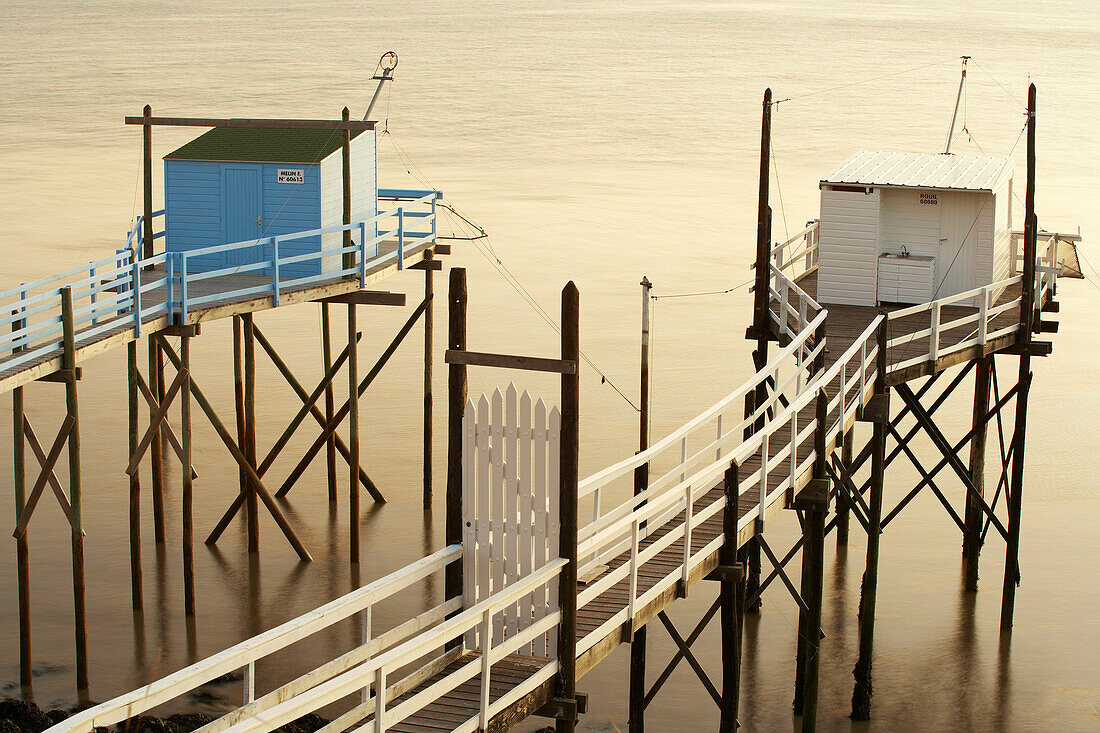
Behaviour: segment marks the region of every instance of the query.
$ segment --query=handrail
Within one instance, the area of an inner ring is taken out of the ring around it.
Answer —
[[[75,714],[48,729],[52,733],[62,733],[66,731],[92,731],[95,727],[106,726],[125,720],[185,693],[228,672],[254,665],[256,661],[335,624],[406,588],[411,584],[440,570],[461,557],[461,545],[451,545],[315,609],[145,686]]]

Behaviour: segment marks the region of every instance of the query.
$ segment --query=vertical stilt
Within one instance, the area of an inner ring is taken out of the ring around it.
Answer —
[[[806,617],[804,642],[805,648],[802,672],[802,733],[816,732],[818,710],[824,542],[825,526],[830,484],[826,476],[826,427],[828,397],[823,389],[817,395],[816,418],[814,478],[804,492],[805,502],[802,581],[803,597],[809,609]]]
[[[558,628],[559,696],[567,700],[576,700],[577,568],[579,453],[579,383],[580,361],[579,336],[579,291],[571,280],[563,289],[561,313],[561,358],[575,363],[574,373],[561,375],[560,502],[560,556],[568,561],[562,570],[559,581],[559,599],[561,611],[561,621]],[[556,721],[556,733],[574,733],[577,719],[568,717]]]
[[[17,572],[20,660],[20,682],[25,698],[29,694],[32,682],[32,665],[29,566],[29,548],[27,532],[17,539]],[[26,499],[24,410],[24,398],[23,387],[16,387],[13,391],[13,456],[15,504],[16,523],[18,523],[24,510]]]
[[[357,315],[355,305],[349,303],[347,317],[349,355],[348,360],[350,413],[349,420],[350,481],[349,485],[350,539],[350,561],[358,564],[360,556],[359,511],[359,479],[360,457],[359,406],[357,355]]]
[[[845,493],[838,488],[836,508],[836,545],[838,549],[847,546],[849,532],[850,514],[848,500]],[[854,429],[849,429],[844,435],[843,439],[841,457],[842,462],[848,471],[850,472],[853,458]]]
[[[244,441],[242,450],[250,465],[255,468],[257,464],[256,433],[256,414],[255,391],[256,384],[255,361],[255,342],[253,313],[245,313],[243,317],[243,387]],[[247,480],[246,504],[248,552],[259,552],[259,513],[257,488]]]
[[[326,456],[328,491],[328,498],[330,502],[335,502],[337,498],[336,442],[335,433],[328,435],[326,443]],[[322,330],[322,350],[325,375],[330,371],[332,364],[332,359],[329,303],[321,302]],[[332,423],[334,412],[334,394],[331,380],[325,387],[325,419],[327,425]]]
[[[141,547],[140,500],[140,471],[136,471],[129,478],[129,534],[132,608],[140,611],[143,607],[143,593]],[[138,433],[139,428],[137,345],[136,341],[131,341],[127,346],[128,416],[129,440],[129,454],[131,461],[137,448],[139,438]]]
[[[61,288],[61,307],[63,331],[62,369],[67,371],[69,376],[66,382],[66,403],[67,413],[74,421],[68,437],[69,489],[70,514],[74,600],[74,623],[76,654],[76,673],[77,689],[85,692],[88,688],[88,673],[85,595],[80,458],[79,417],[76,378],[75,335],[71,287]]]
[[[432,506],[432,453],[433,411],[432,372],[434,293],[434,271],[429,264],[425,272],[424,298],[427,305],[424,314],[424,393],[423,416],[423,506],[426,510]],[[434,258],[434,253],[430,249],[425,252],[424,261],[431,262]]]
[[[970,447],[969,473],[975,488],[980,496],[984,496],[984,478],[987,430],[988,422],[984,419],[989,407],[991,375],[994,357],[992,354],[978,360],[975,372],[975,379],[973,409],[973,434]],[[964,577],[964,589],[969,592],[977,592],[979,557],[981,549],[981,535],[984,516],[981,506],[977,499],[968,493],[965,504],[964,523],[966,528],[963,539]]]
[[[726,503],[723,515],[724,543],[720,551],[720,562],[726,572],[720,584],[723,680],[720,728],[721,733],[733,733],[738,727],[739,692],[745,597],[744,565],[737,562],[737,533],[739,482],[739,466],[734,462],[725,472],[724,483]],[[734,577],[727,575],[732,569]]]
[[[192,458],[190,350],[190,336],[182,334],[180,342],[181,371],[185,374],[179,394],[181,414],[182,482],[182,539],[185,615],[192,618],[195,614],[195,597],[193,551],[193,489]]]
[[[232,316],[233,331],[234,400],[236,422],[237,442],[243,449],[246,444],[245,433],[244,389],[242,343],[242,320],[240,316]],[[240,493],[246,496],[250,488],[247,475],[243,467],[238,466],[238,473]]]
[[[1013,438],[1014,444],[1011,490],[1007,495],[1009,519],[1000,625],[1002,631],[1010,630],[1013,624],[1015,592],[1019,579],[1019,547],[1028,395],[1030,390],[1030,347],[1036,307],[1035,276],[1038,226],[1035,210],[1035,158],[1036,88],[1034,84],[1029,87],[1028,108],[1027,183],[1025,196],[1024,261],[1021,306],[1021,325],[1018,344],[1022,347],[1019,366],[1019,391],[1016,397],[1016,412]]]
[[[467,365],[453,363],[448,365],[448,428],[445,538],[448,545],[460,544],[462,535],[462,424],[467,395]],[[466,350],[466,314],[467,304],[466,271],[462,268],[452,268],[449,275],[447,348],[451,350]],[[444,595],[447,600],[462,596],[464,563],[461,559],[446,566]],[[458,637],[447,644],[450,649],[462,643],[462,638]],[[469,567],[469,572],[475,572],[475,568]]]
[[[154,525],[154,538],[156,543],[161,544],[165,543],[165,516],[162,448],[159,427],[153,438],[149,448],[150,454]],[[163,376],[159,347],[153,334],[148,339],[148,379],[150,392],[160,400],[164,395],[164,389],[161,380]],[[155,418],[156,409],[150,405],[149,414],[150,421]]]
[[[859,611],[859,657],[854,670],[855,684],[853,693],[851,718],[855,720],[869,720],[872,691],[872,664],[877,585],[877,579],[885,465],[885,452],[887,425],[885,421],[889,421],[888,390],[886,382],[887,321],[883,320],[879,327],[874,397],[885,402],[882,416],[875,421],[873,428],[871,462],[871,475],[868,522],[869,526],[866,556],[866,566],[862,584]]]
[[[754,538],[742,548],[742,552],[747,562],[746,594],[750,597],[754,596],[760,588],[761,566],[761,552],[759,544]],[[758,597],[746,607],[746,613],[759,614],[762,604],[762,599]]]
[[[629,671],[629,733],[644,733],[646,647],[647,627],[643,626],[633,633],[630,644],[631,655]],[[652,285],[644,276],[640,284],[642,288],[642,316],[640,372],[639,450],[644,451],[649,447],[650,394],[649,375],[650,301]],[[644,491],[648,485],[649,463],[636,468],[634,490],[636,495]]]

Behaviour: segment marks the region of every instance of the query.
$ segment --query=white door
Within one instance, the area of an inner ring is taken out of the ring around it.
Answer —
[[[975,272],[979,222],[984,197],[962,193],[942,193],[938,195],[941,208],[940,248],[936,258],[936,287],[935,298],[941,298],[972,289],[975,285]]]

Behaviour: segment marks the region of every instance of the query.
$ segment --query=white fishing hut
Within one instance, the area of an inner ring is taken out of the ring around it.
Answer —
[[[1011,228],[1013,163],[1010,159],[940,154],[865,152],[856,153],[821,182],[818,299],[822,303],[874,306],[880,303],[922,303],[960,293],[1011,277],[1014,272]]]

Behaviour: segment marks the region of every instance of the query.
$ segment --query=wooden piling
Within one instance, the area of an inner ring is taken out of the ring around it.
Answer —
[[[254,321],[252,313],[245,313],[242,318],[243,332],[243,387],[244,441],[240,448],[253,469],[257,467],[255,387],[256,389]],[[257,487],[249,480],[246,495],[246,508],[248,552],[253,553],[259,551],[259,513]]]
[[[836,493],[836,545],[839,549],[847,546],[850,526],[850,515],[849,502],[843,489],[839,487]],[[853,459],[854,429],[849,429],[843,436],[841,455],[841,461],[847,471],[851,472]]]
[[[451,362],[448,366],[448,424],[445,541],[448,546],[462,543],[462,428],[464,411],[467,398],[467,365]],[[449,278],[448,301],[448,326],[447,349],[457,351],[466,349],[467,299],[466,272],[464,268],[451,268]],[[449,564],[445,569],[444,596],[447,600],[462,596],[464,562],[460,559]],[[463,642],[459,636],[449,646],[459,645]]]
[[[817,728],[819,688],[821,623],[825,521],[828,505],[828,492],[826,443],[828,400],[825,390],[820,390],[817,396],[816,407],[815,460],[813,470],[813,485],[820,488],[811,491],[805,506],[802,578],[803,598],[809,610],[806,616],[804,643],[805,647],[802,674],[802,702],[801,709],[803,733],[813,733]]]
[[[328,490],[328,498],[331,503],[337,501],[336,446],[335,434],[331,434],[326,441],[326,458]],[[322,351],[325,375],[331,370],[332,362],[332,355],[329,304],[322,301],[321,306],[322,332]],[[335,407],[333,386],[330,381],[325,388],[325,420],[327,425],[332,422]]]
[[[885,466],[885,451],[889,412],[888,406],[884,414],[875,421],[873,427],[871,459],[871,478],[869,492],[868,532],[865,570],[862,581],[859,611],[859,656],[854,669],[855,686],[853,692],[851,718],[855,720],[869,720],[872,694],[872,665],[877,588],[877,580]],[[874,394],[888,400],[889,391],[886,382],[887,358],[887,322],[884,318],[878,327],[877,338],[876,377],[874,387]]]
[[[559,499],[560,519],[559,555],[568,562],[561,572],[559,580],[559,597],[561,620],[558,628],[559,696],[566,700],[576,700],[577,583],[578,501],[579,467],[579,391],[580,359],[579,336],[579,291],[571,280],[563,289],[561,312],[561,359],[572,361],[576,366],[572,374],[561,374],[560,495]],[[576,724],[574,718],[556,720],[556,733],[574,733]]]
[[[745,605],[745,580],[744,565],[737,562],[737,532],[739,489],[739,466],[732,462],[724,475],[724,490],[726,502],[723,512],[723,525],[724,543],[720,550],[720,565],[726,569],[720,584],[723,683],[720,722],[720,733],[733,733],[738,727],[739,694],[742,640]],[[730,569],[735,571],[734,577],[727,576]]]
[[[76,653],[76,675],[77,689],[85,692],[88,688],[87,636],[85,602],[85,582],[83,542],[79,420],[76,374],[75,330],[71,287],[63,287],[61,291],[61,310],[63,334],[62,368],[73,376],[65,382],[67,415],[74,421],[68,435],[69,495],[74,599],[74,626]]]
[[[360,557],[359,507],[359,478],[360,456],[359,413],[357,342],[357,313],[355,304],[348,303],[347,309],[347,333],[349,354],[348,360],[350,413],[349,418],[350,479],[349,486],[349,523],[350,561],[358,564]]]
[[[28,533],[25,532],[17,538],[17,584],[19,624],[20,670],[20,682],[25,697],[29,694],[32,682],[32,664]],[[26,503],[25,444],[24,399],[23,386],[13,388],[13,463],[16,525],[20,522]]]
[[[135,471],[129,478],[129,505],[128,509],[132,608],[136,611],[143,609],[143,597],[140,508],[140,471]],[[138,433],[139,427],[137,342],[132,340],[127,346],[128,418],[129,446],[129,457],[132,463],[137,449],[139,438]]]
[[[629,733],[644,733],[645,681],[647,627],[643,626],[633,632],[630,644],[631,657],[629,671],[629,714],[628,721]],[[642,290],[642,307],[640,367],[639,451],[645,451],[649,446],[650,397],[649,343],[650,339],[650,302],[652,285],[646,276],[640,283]],[[648,485],[649,463],[645,463],[635,469],[634,495],[644,492]]]
[[[165,516],[162,447],[160,439],[159,426],[150,445],[150,468],[152,489],[154,527],[154,539],[157,544],[163,544],[165,540]],[[164,398],[163,373],[160,352],[155,336],[151,334],[148,338],[148,379],[150,392],[160,400]],[[149,419],[154,421],[157,410],[150,404],[149,411]]]
[[[434,329],[433,318],[434,304],[434,270],[429,266],[425,269],[424,300],[427,304],[424,314],[423,415],[423,466],[422,470],[423,486],[423,507],[428,510],[432,505],[433,413],[432,364]],[[424,261],[429,262],[434,259],[434,252],[430,249],[424,252]]]
[[[1035,156],[1036,88],[1033,83],[1028,89],[1027,180],[1025,199],[1026,215],[1024,233],[1024,262],[1021,313],[1021,325],[1018,342],[1021,346],[1018,382],[1020,389],[1016,397],[1015,423],[1013,436],[1014,448],[1011,475],[1012,490],[1007,494],[1009,520],[1002,597],[1000,627],[1002,632],[1012,629],[1014,613],[1015,590],[1019,580],[1019,548],[1028,396],[1030,389],[1030,348],[1035,309],[1035,280],[1038,224],[1035,209]]]
[[[193,492],[192,449],[190,353],[190,336],[182,335],[180,346],[181,372],[184,376],[179,395],[181,415],[182,477],[182,543],[185,615],[192,618],[195,614],[195,598],[193,544]]]
[[[976,592],[977,588],[981,537],[984,515],[980,500],[984,495],[984,479],[987,429],[988,425],[985,416],[989,409],[991,376],[994,354],[978,359],[975,374],[972,427],[973,433],[970,446],[969,473],[977,495],[967,492],[964,516],[965,528],[962,552],[964,563],[964,589],[969,592]]]
[[[233,334],[233,345],[234,391],[234,402],[238,445],[243,447],[246,443],[245,434],[244,390],[242,340],[242,318],[235,314],[232,318]],[[241,496],[247,497],[249,487],[246,474],[243,468],[238,467],[239,490]]]

